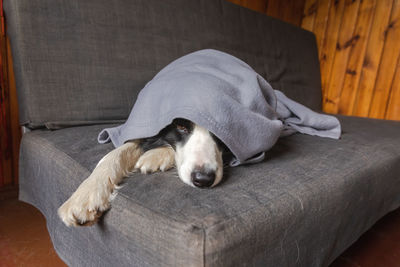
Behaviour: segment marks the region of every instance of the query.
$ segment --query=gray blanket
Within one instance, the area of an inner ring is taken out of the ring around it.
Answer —
[[[218,137],[231,151],[235,157],[229,165],[235,166],[245,163],[252,163],[261,161],[264,157],[264,152],[272,147],[280,136],[285,136],[295,132],[339,139],[341,131],[340,123],[335,117],[317,113],[298,103],[288,98],[281,92],[273,89],[267,81],[253,70],[249,65],[237,58],[223,52],[208,49],[198,51],[182,57],[174,61],[161,70],[141,91],[127,121],[118,127],[104,129],[98,136],[98,142],[103,143],[112,141],[116,148],[129,140],[150,137],[156,135],[176,118],[185,118],[207,129]]]

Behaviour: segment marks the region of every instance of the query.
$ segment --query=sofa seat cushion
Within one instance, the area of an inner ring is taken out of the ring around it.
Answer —
[[[150,175],[132,174],[124,183],[108,212],[102,218],[99,223],[91,227],[67,228],[57,216],[57,209],[90,173],[102,156],[113,148],[111,144],[101,145],[97,143],[97,135],[104,125],[77,127],[54,131],[36,130],[24,135],[21,146],[20,169],[20,199],[38,207],[46,217],[48,229],[57,252],[66,263],[72,266],[228,266],[239,265],[280,266],[326,266],[386,213],[400,206],[400,123],[396,122],[338,116],[342,124],[343,134],[341,140],[335,140],[298,134],[283,138],[268,152],[265,161],[258,164],[225,169],[225,180],[214,189],[205,190],[189,187],[179,180],[175,170]]]

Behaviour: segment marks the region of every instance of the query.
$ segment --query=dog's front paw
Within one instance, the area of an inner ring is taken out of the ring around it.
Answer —
[[[143,174],[155,172],[159,170],[164,171],[171,169],[174,165],[175,161],[174,156],[174,150],[170,146],[166,147],[161,147],[149,150],[144,153],[138,160],[135,166],[135,169],[139,169]]]
[[[110,207],[110,197],[115,186],[109,181],[106,183],[99,183],[94,177],[90,177],[84,181],[72,195],[58,210],[58,214],[64,223],[68,226],[88,226],[94,224],[104,211]]]

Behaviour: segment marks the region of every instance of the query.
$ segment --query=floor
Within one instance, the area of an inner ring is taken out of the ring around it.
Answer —
[[[0,267],[44,266],[59,267],[66,266],[57,255],[53,248],[46,226],[44,217],[37,209],[30,205],[19,201],[15,198],[4,200],[0,200]]]
[[[355,243],[340,256],[330,267],[400,267],[400,208],[388,214],[380,220]]]
[[[59,267],[66,266],[58,257],[53,248],[46,227],[44,218],[40,212],[31,205],[18,201],[15,194],[11,194],[6,197],[0,195],[0,267],[29,266],[55,266]],[[334,262],[330,267],[375,267],[379,266],[392,267],[400,267],[400,208],[384,217],[371,229],[366,233]]]

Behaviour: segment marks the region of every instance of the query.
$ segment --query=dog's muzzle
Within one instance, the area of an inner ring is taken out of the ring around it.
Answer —
[[[195,168],[191,174],[192,183],[197,187],[202,188],[210,187],[213,185],[216,176],[215,171],[206,169],[204,168]]]

